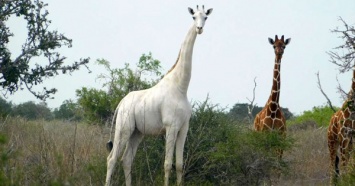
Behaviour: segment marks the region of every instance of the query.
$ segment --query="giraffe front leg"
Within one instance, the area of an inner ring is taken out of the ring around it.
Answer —
[[[188,130],[189,126],[189,121],[187,121],[180,130],[177,137],[176,144],[176,164],[177,180],[177,184],[178,186],[182,185],[183,169],[183,156],[184,146]]]
[[[165,171],[164,184],[166,186],[168,186],[169,182],[170,173],[172,168],[172,162],[174,150],[175,145],[176,141],[177,133],[175,128],[169,127],[166,132],[166,145],[165,154],[164,171]]]

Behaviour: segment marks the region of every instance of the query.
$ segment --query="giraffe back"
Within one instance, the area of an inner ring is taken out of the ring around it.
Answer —
[[[255,130],[259,131],[272,130],[278,130],[282,132],[285,132],[286,130],[286,120],[282,111],[280,107],[278,107],[274,110],[271,110],[271,107],[265,106],[256,116],[254,122],[254,126]]]

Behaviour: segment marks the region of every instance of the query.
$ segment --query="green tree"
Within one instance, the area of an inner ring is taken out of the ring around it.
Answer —
[[[108,120],[119,103],[128,93],[132,91],[146,89],[151,87],[157,83],[160,78],[161,70],[160,62],[152,57],[151,53],[147,54],[142,54],[137,65],[137,67],[134,71],[127,62],[124,68],[112,68],[108,60],[102,59],[98,59],[96,64],[103,66],[106,70],[108,74],[100,74],[97,78],[104,81],[103,86],[107,91],[90,88],[90,89],[85,87],[76,91],[78,99],[78,103],[83,110],[85,118],[93,122],[99,122],[101,123]]]
[[[315,122],[318,127],[324,126],[328,126],[330,121],[331,116],[335,113],[334,112],[329,106],[316,106],[318,107],[313,107],[312,110],[309,110],[305,111],[300,115],[296,117],[289,123],[290,125],[297,124],[303,124],[313,122]]]
[[[247,123],[248,121],[248,105],[250,104],[244,103],[236,103],[230,110],[228,114],[231,118],[239,122],[242,122]],[[281,108],[282,112],[283,112],[286,119],[287,120],[288,120],[295,116],[290,112],[288,108]],[[264,107],[254,106],[252,113],[252,115],[255,119],[256,114],[258,114],[263,108]]]
[[[112,98],[105,91],[92,88],[89,89],[85,87],[84,86],[81,90],[77,90],[76,93],[79,98],[78,103],[83,111],[83,114],[84,118],[90,122],[94,122],[103,123],[111,117],[112,113],[111,104],[113,103],[111,102]]]
[[[0,5],[0,84],[3,94],[13,94],[24,87],[38,99],[45,100],[53,95],[57,90],[54,88],[48,89],[44,87],[42,92],[37,92],[33,90],[33,87],[39,84],[43,83],[44,79],[56,76],[60,74],[71,73],[79,69],[80,66],[85,65],[89,62],[89,58],[81,59],[79,61],[69,65],[64,65],[65,57],[58,52],[58,49],[64,46],[71,47],[73,41],[57,31],[50,31],[49,28],[51,22],[48,18],[49,12],[44,8],[48,5],[39,0],[1,0]],[[12,56],[10,51],[7,46],[10,40],[14,35],[6,24],[10,16],[15,16],[24,18],[27,23],[27,30],[28,35],[26,40],[22,47],[21,53],[17,56]]]
[[[14,106],[12,115],[15,116],[20,116],[27,119],[31,120],[40,119],[44,119],[48,120],[52,119],[52,115],[51,110],[47,107],[46,103],[42,102],[38,104],[34,103],[33,101],[28,101],[30,102],[27,102]]]
[[[55,119],[60,119],[74,121],[72,120],[77,121],[81,120],[80,111],[79,105],[71,100],[65,100],[61,105],[59,108],[54,109],[53,114]]]
[[[12,104],[11,102],[7,102],[6,100],[1,97],[0,98],[0,118],[3,117],[5,117],[11,113],[12,109]]]

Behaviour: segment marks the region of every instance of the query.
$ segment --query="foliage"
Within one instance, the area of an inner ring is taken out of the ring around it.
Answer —
[[[129,63],[126,63],[124,68],[118,69],[112,69],[109,62],[107,60],[101,59],[97,60],[97,64],[104,66],[109,73],[110,74],[101,74],[96,78],[106,81],[102,86],[108,88],[108,94],[115,96],[115,98],[120,100],[130,92],[133,91],[145,89],[149,88],[156,84],[160,78],[148,80],[143,75],[153,75],[157,77],[161,75],[160,69],[161,71],[160,61],[153,58],[151,53],[147,54],[149,55],[143,54],[140,58],[135,71],[129,67]],[[117,103],[114,105],[117,106]]]
[[[339,180],[335,180],[337,184],[337,185],[344,186],[353,185],[353,184],[355,181],[355,173],[354,160],[355,156],[353,152],[351,156],[352,160],[352,161],[349,162],[351,163],[346,166],[348,170],[345,174],[341,174],[341,176],[337,179]]]
[[[281,149],[286,150],[290,149],[293,143],[292,139],[288,138],[281,140],[279,133],[262,133],[250,131],[246,128],[240,127],[228,117],[224,110],[209,102],[208,98],[202,102],[196,102],[193,107],[193,113],[190,122],[190,127],[186,141],[184,153],[184,177],[185,185],[257,185],[262,183],[271,179],[272,175],[286,170],[287,165],[284,161],[279,159],[276,153],[276,149]],[[132,170],[133,182],[137,185],[159,185],[164,175],[164,148],[165,140],[161,137],[148,137],[148,139],[144,139],[137,153]],[[124,181],[123,172],[120,166],[113,180]],[[172,174],[172,180],[176,180],[174,168]]]
[[[65,57],[60,55],[60,54],[57,50],[63,46],[72,47],[72,40],[57,31],[50,31],[49,28],[51,22],[48,18],[49,12],[44,8],[48,5],[39,0],[12,0],[6,1],[0,1],[0,84],[3,94],[11,93],[12,94],[25,86],[37,99],[45,100],[57,91],[55,88],[48,89],[44,87],[42,92],[35,92],[32,87],[43,83],[44,79],[66,73],[71,73],[79,69],[80,66],[85,65],[89,62],[89,58],[82,59],[81,60],[70,65],[64,65]],[[22,47],[21,53],[17,56],[12,56],[7,46],[10,40],[14,35],[6,24],[11,15],[24,18],[27,23],[27,27],[28,35],[26,40]],[[46,60],[48,64],[44,64]]]
[[[161,69],[160,62],[152,57],[151,53],[147,54],[142,54],[137,65],[137,67],[134,71],[127,62],[124,68],[112,68],[107,60],[101,59],[97,60],[97,64],[103,66],[107,70],[108,74],[99,74],[98,79],[104,80],[103,87],[107,88],[107,91],[94,89],[93,88],[89,89],[85,87],[80,90],[77,90],[76,92],[78,99],[78,103],[83,109],[85,118],[92,122],[97,122],[101,123],[108,120],[112,115],[119,102],[131,91],[146,89],[151,87],[156,84],[159,78],[148,80],[143,76],[152,75],[157,76],[161,75]]]
[[[248,116],[248,103],[236,103],[230,110],[228,114],[232,119],[243,123],[247,123],[249,121]],[[255,119],[256,114],[258,114],[262,109],[262,107],[254,106],[254,107],[252,111],[252,115]]]
[[[5,135],[2,134],[0,130],[0,164],[1,166],[6,165],[6,164],[8,160],[8,154],[7,154],[4,146],[7,142]],[[10,183],[10,179],[7,178],[4,170],[3,167],[0,167],[0,185],[9,185]]]
[[[228,140],[225,143],[221,142],[216,145],[216,150],[211,155],[211,169],[213,170],[211,176],[214,176],[215,182],[221,182],[225,184],[244,185],[259,185],[263,184],[272,182],[272,177],[275,177],[281,173],[286,173],[288,165],[283,159],[279,159],[277,151],[281,149],[285,151],[290,149],[295,141],[291,138],[281,136],[277,131],[273,132],[259,132],[251,131],[247,128],[236,127],[231,130],[227,131],[226,135]]]
[[[1,97],[0,98],[0,118],[3,117],[5,117],[11,113],[12,109],[12,104],[11,102],[7,102],[6,100]]]
[[[319,106],[317,107],[313,107],[312,110],[304,111],[301,115],[296,117],[288,123],[289,125],[300,124],[310,122],[315,122],[318,127],[327,126],[329,125],[330,119],[331,117],[334,113],[332,109],[328,106]]]
[[[112,112],[111,105],[113,100],[112,99],[105,91],[92,88],[88,89],[84,86],[81,90],[77,90],[76,93],[79,98],[77,102],[83,110],[83,114],[84,118],[90,122],[95,122],[102,123],[108,119],[112,116]]]
[[[248,119],[248,105],[250,104],[244,103],[236,103],[230,110],[228,114],[232,119],[243,123],[247,123]],[[293,116],[293,115],[289,110],[288,108],[281,108],[282,112],[283,112],[286,119],[287,120],[291,119]],[[257,114],[264,108],[262,107],[254,106],[252,113],[253,118],[255,118],[256,114]]]
[[[216,143],[229,141],[226,138],[226,133],[229,127],[234,127],[232,122],[224,112],[224,109],[219,108],[218,105],[213,104],[209,102],[208,96],[204,102],[198,102],[194,103],[193,108],[193,112],[190,121],[190,125],[188,134],[185,146],[185,160],[184,164],[185,170],[185,182],[187,183],[191,182],[195,184],[201,184],[194,181],[198,180],[204,180],[211,183],[215,177],[214,173],[209,168],[211,159],[209,158],[211,153],[215,150]]]
[[[202,103],[194,103],[194,114],[199,112],[196,118],[191,120],[189,133],[185,146],[184,162],[195,157],[200,161],[189,168],[190,172],[185,174],[185,185],[240,185],[238,183],[230,184],[226,182],[246,178],[240,182],[242,185],[246,180],[257,179],[261,182],[266,181],[258,185],[268,185],[266,176],[262,181],[262,175],[256,174],[255,170],[262,170],[277,181],[274,185],[327,185],[329,181],[328,169],[329,163],[328,150],[326,140],[326,129],[311,129],[287,132],[287,136],[296,139],[296,145],[291,151],[285,151],[283,159],[289,166],[286,174],[281,174],[280,178],[273,176],[275,171],[262,166],[283,167],[284,163],[278,163],[270,150],[264,156],[261,152],[268,148],[268,144],[274,144],[272,148],[278,147],[272,140],[278,138],[272,134],[256,133],[232,121],[225,122],[217,122],[222,118],[227,117],[214,113],[223,110],[210,103],[204,106],[205,110],[200,108]],[[3,165],[0,161],[0,171],[4,171],[6,178],[13,180],[12,185],[48,185],[56,183],[58,185],[104,185],[106,170],[106,160],[108,153],[105,146],[109,134],[105,127],[83,123],[56,121],[46,121],[42,120],[30,121],[19,118],[8,117],[6,122],[0,121],[0,131],[7,139],[0,152],[11,152]],[[132,172],[133,185],[162,185],[164,174],[163,170],[165,143],[164,136],[154,137],[146,136],[140,145],[133,166]],[[113,181],[115,185],[124,185],[124,178],[121,161],[115,171],[116,176]],[[175,179],[175,172],[173,167],[170,181],[173,186]],[[248,164],[254,167],[254,171],[245,169]],[[259,154],[263,158],[255,163]],[[203,118],[198,123],[194,120],[199,118]],[[260,139],[265,139],[265,143],[260,143]],[[240,174],[242,170],[247,170],[244,174]],[[215,122],[208,122],[210,118]],[[199,127],[204,124],[208,127]],[[206,175],[207,170],[212,172]],[[200,170],[202,175],[197,175]],[[201,142],[193,142],[194,139]],[[209,144],[210,138],[213,143]],[[272,173],[267,173],[268,169]]]
[[[55,119],[60,119],[74,121],[80,121],[81,119],[80,110],[79,105],[71,100],[65,100],[59,108],[54,109],[53,114]]]
[[[43,119],[49,120],[52,119],[52,115],[51,111],[44,102],[37,104],[31,101],[27,102],[14,106],[12,115],[15,116],[20,116],[22,117],[30,120]]]

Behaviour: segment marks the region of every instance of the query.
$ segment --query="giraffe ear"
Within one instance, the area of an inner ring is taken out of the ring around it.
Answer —
[[[274,45],[274,40],[272,38],[268,38],[269,43],[272,45]]]
[[[213,9],[211,9],[213,8],[209,9],[206,11],[206,15],[208,16],[212,13]]]
[[[288,45],[290,43],[291,39],[292,38],[288,38],[287,40],[286,38],[285,45]]]
[[[192,8],[188,7],[188,10],[191,15],[194,15],[195,12],[194,11]]]

